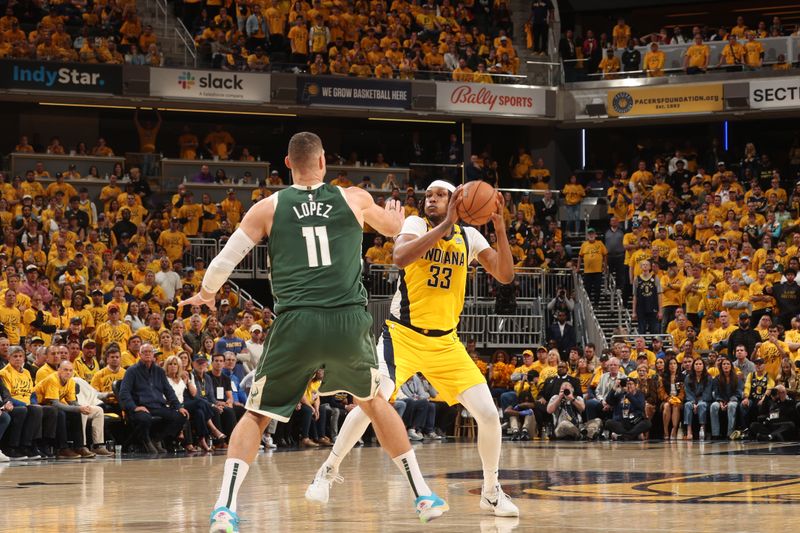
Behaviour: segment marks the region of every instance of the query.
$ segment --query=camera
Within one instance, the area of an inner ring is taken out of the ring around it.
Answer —
[[[795,361],[795,365],[799,370],[800,368],[800,359],[799,359]]]
[[[626,377],[624,377],[619,379],[619,385],[623,388],[625,388],[626,387],[628,382],[628,378]]]
[[[571,390],[569,389],[565,389],[563,392],[563,393],[565,397],[569,397],[571,394]]]
[[[773,398],[775,398],[778,396],[778,392],[777,389],[772,388],[770,392],[770,396]]]

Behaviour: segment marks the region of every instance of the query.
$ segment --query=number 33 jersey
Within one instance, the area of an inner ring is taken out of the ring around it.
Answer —
[[[489,248],[488,241],[474,228],[454,225],[451,236],[439,240],[435,246],[400,272],[398,288],[391,303],[390,312],[393,319],[401,324],[415,328],[432,331],[449,331],[457,326],[463,307],[469,266],[483,250]],[[410,216],[405,220],[401,233],[421,237],[431,229],[430,222],[417,216]]]
[[[268,250],[271,269],[270,274],[276,314],[291,309],[310,307],[331,308],[367,304],[367,294],[361,280],[362,272],[361,245],[363,236],[362,227],[347,202],[341,188],[326,183],[311,187],[293,185],[264,200],[276,202]]]

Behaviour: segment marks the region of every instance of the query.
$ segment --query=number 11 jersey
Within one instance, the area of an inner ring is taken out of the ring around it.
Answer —
[[[455,225],[450,236],[440,239],[435,246],[400,272],[399,284],[390,306],[391,319],[410,328],[431,331],[448,331],[454,329],[458,324],[463,307],[469,266],[483,250],[489,248],[488,241],[474,228]],[[430,223],[425,219],[412,215],[405,220],[401,234],[409,234],[421,237],[431,228]]]
[[[323,183],[312,187],[294,185],[280,191],[275,197],[275,208],[268,249],[271,271],[271,281],[276,313],[299,308],[333,308],[367,304],[367,294],[361,280],[362,272],[361,246],[363,233],[361,225],[346,200],[342,188]]]

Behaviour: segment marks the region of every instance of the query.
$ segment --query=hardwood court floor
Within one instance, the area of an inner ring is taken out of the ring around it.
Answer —
[[[474,442],[415,444],[416,452],[433,488],[450,503],[451,512],[425,526],[417,522],[403,477],[378,447],[357,448],[341,467],[344,484],[334,486],[330,503],[322,507],[305,502],[304,489],[328,451],[320,450],[262,453],[251,468],[240,497],[242,532],[289,531],[332,533],[428,531],[498,533],[514,531],[606,531],[733,532],[796,531],[800,507],[800,446],[791,444],[693,443],[558,443],[543,441],[504,444],[501,481],[521,510],[521,519],[497,519],[479,510],[480,464]],[[0,496],[5,511],[0,522],[1,532],[160,532],[207,531],[207,518],[217,494],[224,455],[152,459],[134,458],[72,462],[34,462],[0,466]]]

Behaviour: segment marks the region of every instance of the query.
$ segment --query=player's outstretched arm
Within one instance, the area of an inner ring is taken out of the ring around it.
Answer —
[[[274,199],[268,198],[259,202],[246,213],[237,230],[233,233],[217,256],[210,263],[202,281],[200,291],[190,298],[179,303],[179,307],[186,305],[205,305],[213,310],[215,306],[215,295],[227,280],[234,269],[252,249],[259,242],[269,234],[274,213]]]
[[[458,186],[449,200],[447,213],[443,221],[422,235],[403,233],[396,238],[393,250],[393,263],[399,267],[404,268],[413,262],[422,257],[441,239],[449,234],[454,224],[458,221],[457,206],[462,194],[462,186]]]
[[[400,231],[402,227],[404,219],[404,210],[402,204],[398,201],[390,199],[386,201],[384,209],[376,204],[371,194],[363,189],[356,187],[351,187],[344,190],[347,196],[348,202],[354,210],[360,211],[364,221],[382,235],[390,237],[395,237]]]
[[[490,274],[501,283],[508,284],[512,282],[514,278],[514,263],[509,244],[505,222],[503,217],[504,209],[504,199],[501,193],[497,191],[496,210],[492,215],[491,221],[495,230],[497,241],[497,251],[491,248],[484,249],[478,256],[478,261],[487,271]]]

